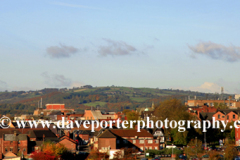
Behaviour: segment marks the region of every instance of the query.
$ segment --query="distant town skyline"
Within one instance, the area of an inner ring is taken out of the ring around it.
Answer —
[[[240,76],[238,72],[240,65],[240,24],[239,20],[240,14],[239,9],[240,1],[192,1],[188,0],[176,1],[135,1],[98,1],[94,0],[90,1],[75,0],[69,1],[64,0],[60,1],[39,0],[33,1],[28,0],[16,1],[8,1],[0,1],[0,87],[0,91],[36,90],[46,88],[71,88],[89,84],[93,86],[108,86],[145,87],[165,89],[169,88],[205,92],[220,93],[220,88],[224,87],[225,93],[240,94]]]

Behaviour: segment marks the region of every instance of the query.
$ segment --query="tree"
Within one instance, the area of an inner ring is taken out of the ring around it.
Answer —
[[[126,113],[126,115],[128,123],[128,127],[130,127],[129,123],[130,125],[130,121],[138,120],[139,115],[138,114],[138,113],[134,111],[130,111]],[[137,123],[133,123],[133,129],[135,127]]]
[[[131,112],[127,112],[126,116],[127,118],[127,120],[138,120],[138,116],[139,116],[137,112],[133,111],[129,111]]]
[[[94,150],[91,150],[89,155],[88,158],[90,159],[94,159],[98,158],[98,151]]]
[[[218,151],[212,150],[208,152],[209,158],[210,160],[214,160],[222,158],[220,156],[220,153]]]
[[[40,151],[38,152],[33,152],[31,156],[32,159],[35,160],[55,160],[56,158],[56,156],[51,154],[47,152],[44,152]]]
[[[226,104],[222,103],[218,103],[214,102],[214,107],[218,109],[228,109],[228,106]]]
[[[172,120],[178,121],[183,120],[191,120],[195,118],[187,112],[186,111],[186,107],[182,104],[180,100],[176,99],[169,99],[171,100],[166,100],[160,103],[159,106],[157,106],[154,112],[154,115],[158,118],[156,119],[164,121],[166,119],[170,120],[168,121],[170,122]],[[195,136],[198,135],[197,130],[195,130],[192,128],[184,132],[180,132],[179,133],[178,128],[172,129],[169,127],[169,128],[165,128],[165,134],[167,135],[171,135],[175,144],[179,144],[186,145],[190,139],[187,138],[189,137],[194,138],[190,136],[194,135],[192,134],[193,132]],[[185,123],[183,127],[187,128]],[[168,122],[168,127],[169,125],[169,123]]]
[[[198,139],[192,139],[188,144],[186,148],[185,146],[184,152],[186,155],[190,157],[196,156],[200,155],[198,154],[203,152],[202,147],[202,141]]]
[[[66,160],[70,158],[69,157],[73,158],[73,154],[67,150],[67,149],[64,145],[57,143],[59,144],[57,144],[50,142],[45,142],[41,148],[41,151],[37,152],[34,152],[31,157],[32,158],[35,160],[53,160],[57,158],[57,157],[61,157],[63,160],[66,159]]]
[[[129,112],[131,112],[131,110],[127,109],[125,109],[121,112],[125,115]]]
[[[159,104],[161,105],[157,106],[156,111],[155,109],[154,114],[157,118],[161,120],[165,120],[167,117],[170,120],[177,120],[175,121],[182,120],[188,120],[192,119],[190,114],[187,112],[186,111],[186,107],[182,104],[180,100],[176,99],[169,99],[171,100],[166,100]]]
[[[237,148],[235,148],[234,144],[228,144],[226,145],[225,154],[225,159],[229,159],[230,160],[235,158],[238,154]]]

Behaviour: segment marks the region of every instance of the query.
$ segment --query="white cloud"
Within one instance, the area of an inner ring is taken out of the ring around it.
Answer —
[[[202,92],[209,93],[220,93],[221,89],[221,88],[222,87],[217,84],[209,82],[203,82],[205,83],[200,86],[194,87],[190,87],[189,90]]]
[[[209,57],[213,59],[220,59],[222,60],[231,62],[238,61],[240,60],[240,47],[231,45],[232,46],[226,46],[208,41],[210,42],[201,42],[199,43],[195,46],[188,46],[191,51],[192,49],[192,53],[193,52],[191,56],[192,58],[196,58],[196,55],[204,55]]]

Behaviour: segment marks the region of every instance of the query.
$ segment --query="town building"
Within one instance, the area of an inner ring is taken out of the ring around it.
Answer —
[[[49,115],[53,112],[55,112],[59,111],[65,114],[69,113],[73,113],[74,111],[74,109],[69,109],[65,108],[65,104],[46,104],[46,109],[41,108],[37,108],[36,111],[35,109],[33,115]]]
[[[136,129],[108,129],[98,136],[98,148],[96,148],[102,151],[102,152],[106,152],[111,149],[115,149],[130,148],[136,150],[143,151],[149,149],[153,149],[158,150],[159,148],[159,139],[155,138],[154,137],[153,135],[146,130],[145,129],[141,129],[138,133]]]
[[[102,111],[98,110],[85,110],[85,112],[83,116],[85,119],[86,120],[117,120],[119,117],[117,113],[113,112],[107,113],[103,113]]]
[[[69,137],[68,136],[64,136],[60,138],[59,137],[59,141],[58,144],[62,144],[63,145],[70,151],[76,151],[77,149],[77,142]]]
[[[222,100],[202,100],[192,99],[194,100],[189,100],[184,104],[191,107],[196,106],[204,106],[202,105],[214,106],[214,104],[218,104],[218,105],[222,104],[225,105],[230,108],[240,108],[240,101],[232,100],[234,99]]]

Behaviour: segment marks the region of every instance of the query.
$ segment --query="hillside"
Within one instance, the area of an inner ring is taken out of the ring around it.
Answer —
[[[196,92],[179,90],[151,88],[143,88],[121,87],[112,86],[110,87],[93,87],[88,85],[80,88],[66,89],[67,88],[60,89],[52,88],[48,89],[44,89],[36,91],[32,91],[6,92],[0,92],[0,110],[1,114],[32,114],[34,110],[38,107],[40,99],[43,98],[43,106],[48,103],[64,103],[66,106],[66,108],[73,108],[78,112],[82,112],[86,109],[90,109],[92,107],[97,107],[100,109],[108,111],[121,111],[124,109],[135,109],[141,107],[151,106],[151,104],[153,101],[156,105],[163,100],[171,98],[176,98],[180,99],[184,103],[190,95],[192,99],[195,95],[199,99],[216,99],[221,96],[218,94],[211,94]],[[230,95],[225,94],[224,97],[228,97]]]

